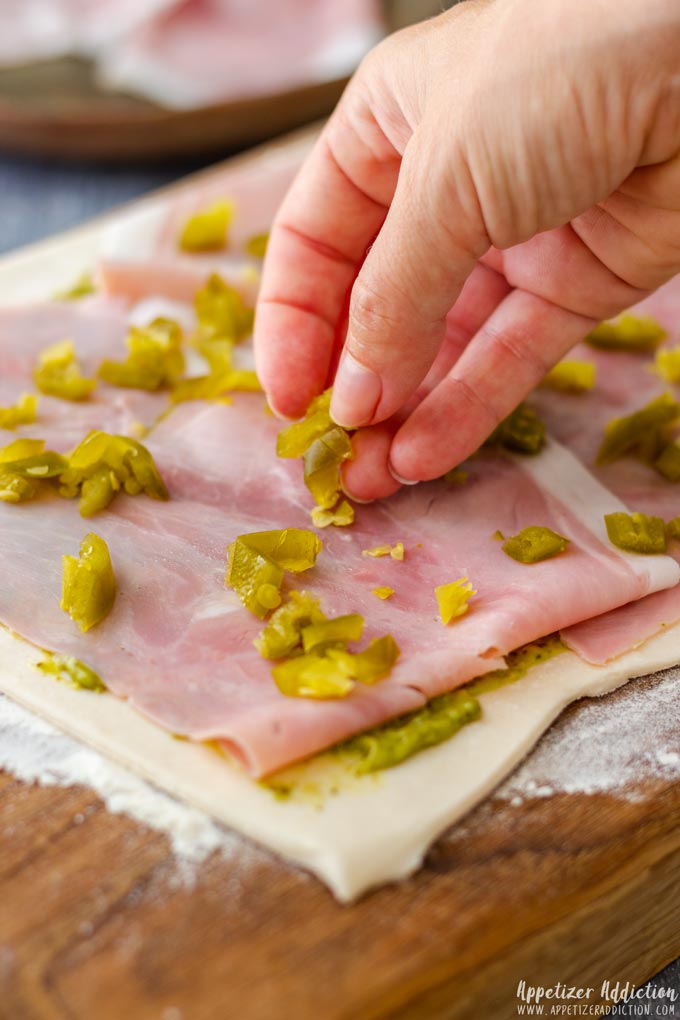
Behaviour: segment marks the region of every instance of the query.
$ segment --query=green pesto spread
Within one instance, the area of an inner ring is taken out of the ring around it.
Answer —
[[[59,680],[69,683],[72,687],[97,693],[104,693],[107,688],[97,673],[79,660],[72,656],[66,656],[54,654],[50,654],[48,658],[37,664],[39,669],[47,674],[55,676]]]
[[[319,775],[317,783],[309,783],[317,765],[332,758],[343,766],[347,775],[358,777],[396,766],[419,752],[442,743],[482,716],[481,696],[522,679],[530,669],[566,651],[566,647],[557,635],[550,635],[509,653],[506,657],[506,666],[471,681],[457,690],[440,695],[415,711],[357,735],[337,745],[327,755],[320,755],[262,780],[261,784],[280,800],[302,797],[316,801],[324,800],[320,791],[327,785]],[[331,785],[326,792],[336,793],[339,786],[346,785],[337,770],[331,774]]]

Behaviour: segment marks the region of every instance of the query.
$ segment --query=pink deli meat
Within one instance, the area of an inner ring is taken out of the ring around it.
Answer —
[[[139,92],[166,106],[184,109],[275,94],[348,76],[384,32],[379,0],[258,0],[184,0],[143,25],[103,56],[100,66],[100,79],[108,86]]]
[[[164,197],[149,200],[117,219],[107,231],[103,242],[99,270],[99,280],[106,292],[136,301],[149,296],[160,296],[190,303],[211,272],[217,272],[250,302],[254,301],[259,281],[259,261],[247,253],[247,243],[253,237],[268,231],[276,211],[312,144],[309,137],[281,148],[244,156],[233,163],[196,176]],[[222,200],[233,202],[235,213],[229,229],[227,250],[207,253],[188,253],[180,250],[179,239],[189,217]]]
[[[127,331],[127,313],[122,302],[94,296],[77,302],[49,302],[0,308],[0,407],[11,406],[22,393],[36,391],[33,375],[41,351],[65,339],[72,340],[84,376],[94,377],[103,358],[125,359],[126,351],[124,341]],[[36,423],[20,426],[10,433],[0,430],[0,442],[3,446],[13,438],[26,437],[49,439],[50,448],[62,453],[75,445],[92,429],[97,428],[117,434],[138,434],[139,427],[151,425],[168,401],[164,395],[113,387],[99,381],[91,397],[81,402],[71,402],[39,394]]]
[[[678,566],[667,557],[630,558],[612,549],[583,512],[565,505],[516,459],[485,453],[472,463],[469,481],[461,487],[441,482],[408,489],[380,505],[359,507],[354,527],[323,532],[325,547],[316,566],[293,585],[317,593],[327,614],[357,611],[366,616],[366,639],[388,632],[397,638],[403,655],[390,676],[372,687],[358,687],[347,699],[320,703],[282,696],[251,642],[262,626],[224,585],[226,545],[242,532],[288,526],[308,527],[309,496],[300,479],[300,464],[275,459],[276,422],[266,413],[262,397],[241,395],[231,404],[185,404],[163,420],[145,440],[170,489],[171,501],[165,505],[143,498],[118,497],[109,510],[84,523],[74,503],[51,498],[20,506],[0,505],[0,548],[7,579],[0,596],[0,619],[39,646],[78,657],[97,670],[110,688],[167,729],[198,739],[220,739],[253,775],[263,775],[421,704],[431,697],[502,665],[502,655],[521,644],[678,580]],[[108,542],[119,583],[119,596],[111,616],[84,636],[59,608],[62,554],[72,552],[91,527]],[[497,526],[508,535],[537,522],[570,537],[571,549],[560,558],[529,566],[510,560],[492,536]],[[433,587],[468,575],[478,592],[467,615],[448,628],[439,622]],[[583,505],[618,504],[565,452],[558,466],[571,472],[570,493],[580,495]],[[405,562],[366,558],[361,551],[375,545],[400,541],[406,546]],[[394,587],[395,595],[383,603],[370,592],[377,584]]]
[[[583,463],[633,510],[670,519],[680,514],[680,485],[668,481],[646,464],[629,455],[602,467],[594,464],[607,422],[635,411],[660,394],[669,391],[680,401],[680,388],[661,379],[653,370],[653,356],[602,351],[583,344],[570,353],[569,358],[587,360],[596,364],[597,378],[595,389],[585,394],[561,394],[547,389],[537,390],[531,398],[551,432],[579,456]],[[680,619],[680,586],[659,595],[648,598],[562,631],[562,637],[571,648],[589,662],[602,663],[617,657]],[[635,313],[653,315],[669,333],[666,345],[675,346],[680,338],[680,276],[634,309]],[[680,549],[674,542],[668,551],[680,560]]]

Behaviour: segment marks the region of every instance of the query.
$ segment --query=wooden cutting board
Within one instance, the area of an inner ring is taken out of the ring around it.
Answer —
[[[609,794],[563,794],[521,802],[493,798],[432,848],[422,871],[406,882],[377,891],[351,907],[340,907],[318,882],[243,841],[228,860],[214,858],[204,865],[194,888],[178,887],[166,839],[122,817],[110,815],[87,789],[31,788],[0,774],[0,1020],[222,1020],[378,1020],[505,1020],[516,1015],[516,988],[521,978],[534,985],[566,984],[599,987],[604,979],[641,982],[671,961],[680,948],[680,783],[657,776],[633,785],[627,799]],[[616,712],[630,697],[654,697],[655,679],[636,680],[605,700],[607,711]],[[557,724],[558,734],[576,733],[588,704],[574,705]],[[672,724],[680,735],[680,697]]]
[[[517,1015],[515,993],[519,980],[550,986],[557,981],[599,988],[603,979],[642,982],[680,953],[680,783],[661,769],[632,780],[627,793],[558,793],[549,797],[489,800],[431,849],[424,868],[410,880],[375,892],[351,907],[339,907],[321,884],[242,840],[228,860],[216,856],[200,869],[195,887],[181,885],[165,838],[125,818],[111,815],[88,789],[32,788],[0,773],[0,1020],[270,1020],[500,1020]],[[62,286],[93,257],[99,228],[96,224],[15,257],[3,265],[4,287],[20,298],[22,281],[44,272]],[[587,736],[588,703],[571,707],[538,750],[569,776],[569,764],[554,737],[562,733],[572,746]],[[614,716],[639,696],[654,707],[658,679],[636,680],[601,703]],[[665,746],[680,751],[680,696],[663,710]],[[652,761],[660,743],[656,727],[637,735],[638,759]],[[622,725],[616,742],[628,775],[628,733]],[[578,787],[579,755],[572,755],[574,782],[561,788]]]

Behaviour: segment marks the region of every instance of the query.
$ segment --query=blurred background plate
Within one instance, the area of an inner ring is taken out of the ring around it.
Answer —
[[[106,91],[97,84],[93,67],[86,59],[64,58],[0,70],[0,147],[10,152],[77,159],[115,160],[156,159],[203,154],[245,147],[329,114],[340,96],[347,80],[343,78],[262,97],[227,102],[190,110],[171,110],[143,98],[121,92]],[[445,5],[427,0],[393,0],[385,3],[387,29],[392,30],[437,13]]]

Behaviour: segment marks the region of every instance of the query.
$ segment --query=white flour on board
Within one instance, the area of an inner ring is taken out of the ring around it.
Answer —
[[[674,669],[629,684],[606,698],[585,701],[552,727],[522,766],[498,789],[496,796],[517,806],[526,800],[561,793],[608,793],[630,799],[640,797],[640,783],[654,777],[680,778],[680,670]],[[256,849],[212,821],[209,816],[162,793],[127,770],[80,743],[0,694],[0,768],[27,782],[61,786],[86,785],[98,795],[111,813],[122,813],[167,836],[178,864],[181,881],[193,881],[197,866],[215,851],[232,858],[259,853]],[[464,828],[458,825],[456,835],[461,835]]]
[[[168,796],[127,770],[63,733],[47,722],[0,694],[0,768],[27,782],[68,787],[81,784],[93,790],[101,799],[111,813],[124,814],[149,827],[166,835],[179,866],[178,875],[187,883],[194,879],[196,866],[216,851],[230,857],[247,846],[240,838],[219,826],[204,813]]]
[[[519,806],[523,800],[550,796],[560,793],[596,794],[607,793],[630,800],[639,799],[645,780],[668,777],[680,780],[680,670],[676,667],[647,678],[631,682],[607,697],[584,700],[548,731],[530,756],[498,790],[495,796]]]

